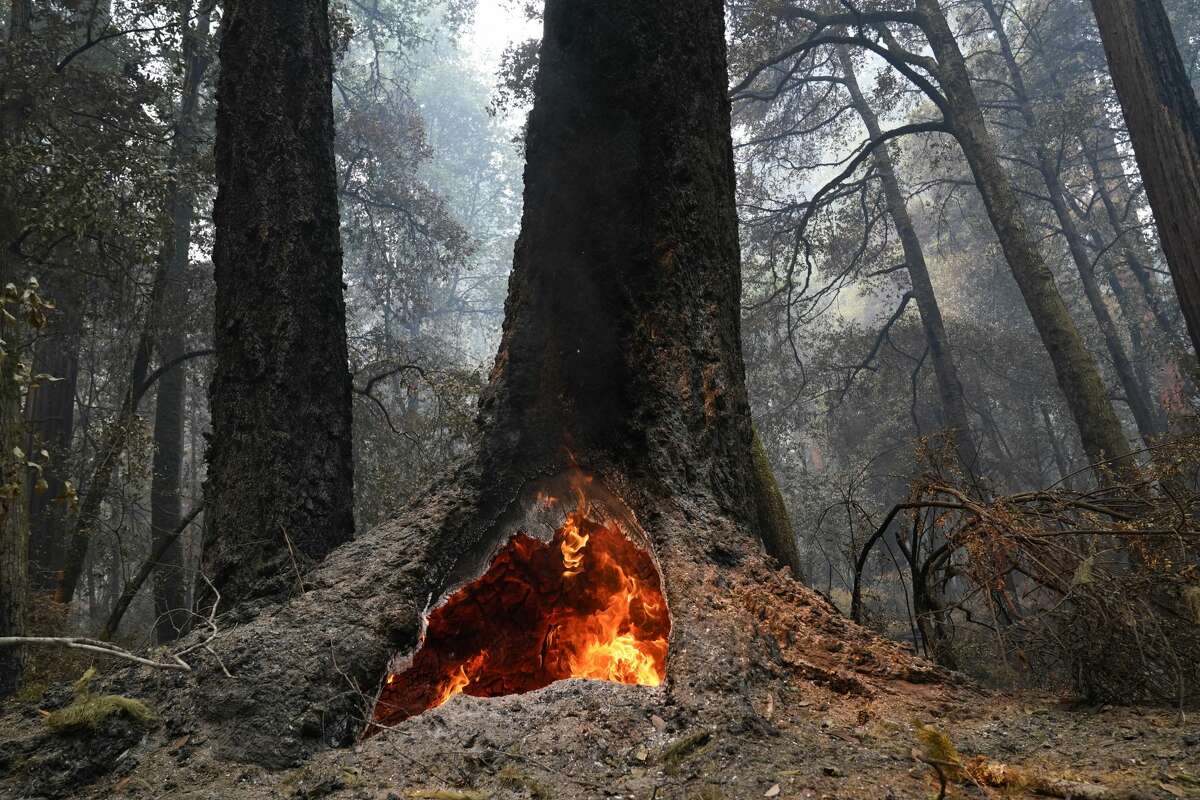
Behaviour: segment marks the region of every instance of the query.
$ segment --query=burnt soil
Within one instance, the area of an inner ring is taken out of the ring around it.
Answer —
[[[948,735],[963,756],[982,755],[1049,778],[1083,781],[1109,788],[1111,797],[1200,797],[1200,723],[1174,710],[1132,708],[1079,708],[1058,697],[1040,694],[1004,695],[986,692],[849,623],[819,596],[762,564],[746,564],[731,574],[714,568],[694,573],[692,590],[707,594],[713,620],[748,619],[747,635],[767,642],[762,660],[712,672],[709,684],[683,698],[672,685],[650,688],[580,680],[562,681],[528,694],[486,699],[463,696],[344,749],[323,750],[276,770],[227,760],[221,729],[193,725],[166,701],[160,723],[147,730],[115,718],[93,732],[60,735],[45,729],[42,710],[66,702],[62,688],[33,703],[8,702],[0,715],[0,798],[340,798],[344,799],[621,798],[644,800],[744,798],[936,798],[939,786],[929,766],[916,760],[916,725],[929,724]],[[951,785],[948,797],[1024,797],[1020,790]],[[743,651],[722,635],[687,646],[711,648],[707,661]]]

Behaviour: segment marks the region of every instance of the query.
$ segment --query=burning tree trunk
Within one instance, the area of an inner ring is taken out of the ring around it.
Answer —
[[[543,51],[528,135],[524,217],[508,296],[502,341],[481,406],[482,435],[477,455],[438,481],[404,515],[340,547],[304,578],[303,593],[211,643],[223,664],[210,663],[190,685],[197,707],[232,755],[283,765],[316,744],[353,741],[373,718],[397,718],[431,704],[465,677],[480,692],[530,688],[565,675],[595,676],[594,668],[620,680],[664,683],[677,703],[709,691],[736,692],[765,651],[759,631],[740,615],[715,612],[735,591],[724,570],[784,581],[765,567],[760,484],[755,469],[739,332],[740,275],[721,1],[553,0],[546,5]],[[483,654],[517,614],[540,632],[537,667]],[[382,687],[432,663],[432,670],[403,703]],[[592,649],[561,644],[579,620],[591,627]],[[485,604],[485,614],[463,612],[453,599],[466,593]],[[780,605],[801,589],[773,583]],[[386,702],[412,707],[390,715]]]

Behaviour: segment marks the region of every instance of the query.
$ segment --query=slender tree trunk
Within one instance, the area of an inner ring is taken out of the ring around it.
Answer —
[[[1184,67],[1162,0],[1091,0],[1113,80],[1177,293],[1195,351],[1200,354],[1200,230],[1200,107]]]
[[[1012,50],[1002,18],[993,0],[980,0],[991,21],[1011,82],[1011,87],[1027,129],[1035,142],[1034,148],[1037,167],[1084,289],[1085,295],[1096,319],[1117,375],[1143,440],[1150,445],[1165,431],[1165,425],[1146,388],[1139,379],[1100,289],[1084,238],[1068,208],[1064,190],[1055,161],[1039,137],[1040,127],[1024,81],[1024,77]]]
[[[68,604],[73,598],[83,571],[95,526],[99,521],[102,505],[112,484],[114,472],[136,419],[137,410],[149,369],[153,338],[153,326],[161,306],[166,277],[165,262],[160,261],[153,280],[147,317],[137,343],[127,385],[117,417],[105,434],[67,541],[67,549],[61,583],[56,591],[56,600]]]
[[[173,641],[186,628],[189,619],[182,548],[177,534],[182,512],[182,482],[184,439],[184,410],[188,371],[183,364],[163,375],[158,381],[154,433],[155,452],[152,468],[151,493],[152,552],[161,552],[153,582],[156,619],[155,634],[158,643]],[[195,197],[189,185],[176,181],[169,192],[168,206],[170,221],[162,255],[169,263],[162,317],[159,322],[158,354],[163,364],[184,354],[186,342],[178,321],[187,303],[185,278],[188,265]],[[172,159],[179,171],[184,171],[194,158],[194,141],[200,89],[208,61],[206,49],[210,17],[207,5],[199,14],[195,28],[190,27],[192,4],[187,0],[179,8],[186,33],[183,50],[184,80],[175,126]]]
[[[23,636],[28,630],[29,570],[28,548],[29,540],[25,459],[22,454],[25,443],[21,388],[18,381],[21,333],[16,322],[0,315],[0,400],[0,636]],[[19,203],[13,185],[0,186],[0,290],[10,282],[19,287],[24,283],[20,265],[11,244],[19,238],[22,228]],[[25,120],[27,99],[0,87],[0,150],[21,135]],[[18,690],[23,678],[26,654],[24,648],[0,648],[0,699]],[[7,59],[21,58],[20,51],[30,27],[30,5],[24,0],[14,0],[10,8]],[[20,312],[15,310],[14,317],[21,318]]]
[[[958,462],[964,476],[970,480],[979,473],[978,449],[970,427],[962,386],[941,313],[925,260],[922,246],[909,213],[890,152],[886,147],[878,147],[872,155],[883,188],[888,210],[901,243],[909,276],[935,372],[945,425],[953,439]],[[838,56],[852,101],[871,138],[876,140],[882,132],[876,115],[859,87],[848,49],[840,45]]]
[[[204,569],[226,604],[287,589],[295,583],[295,569],[306,569],[353,535],[351,403],[333,141],[332,64],[327,0],[239,0],[226,4],[222,25],[217,115],[215,228],[215,370],[210,392],[212,427],[208,457]]]
[[[947,99],[949,120],[968,162],[1007,261],[1050,358],[1087,455],[1094,464],[1115,459],[1106,470],[1098,470],[1097,480],[1106,481],[1109,469],[1120,478],[1130,477],[1135,469],[1128,444],[1095,361],[1086,348],[1049,269],[1035,243],[1016,192],[997,155],[997,149],[984,120],[959,46],[937,0],[917,0],[917,7],[923,17],[923,27],[938,64],[939,83]]]
[[[1127,203],[1130,194],[1123,171],[1116,179],[1106,177],[1101,167],[1097,151],[1086,140],[1083,144],[1083,151],[1087,160],[1110,227],[1115,237],[1119,237],[1122,242],[1121,250],[1127,265],[1140,287],[1146,304],[1153,313],[1154,318],[1163,334],[1173,341],[1180,341],[1177,329],[1164,310],[1159,296],[1144,260],[1144,241],[1139,233],[1130,232],[1117,206],[1118,202]],[[1114,159],[1120,160],[1110,131],[1101,134],[1106,139],[1104,150],[1112,152]],[[1130,241],[1132,235],[1135,241]]]
[[[188,372],[182,367],[165,374],[158,382],[154,427],[155,452],[153,457],[150,500],[151,506],[152,551],[160,550],[159,546],[177,527],[182,511],[183,406]],[[172,537],[156,566],[153,583],[155,615],[155,639],[160,643],[173,641],[186,629],[190,614],[187,606],[184,567],[181,548],[177,538]],[[160,348],[163,358],[173,357],[183,351],[183,338],[178,331],[169,331],[160,338]],[[169,302],[168,307],[182,307]]]
[[[49,286],[56,307],[48,334],[35,347],[33,373],[53,376],[55,380],[42,383],[32,389],[26,402],[26,415],[28,430],[26,452],[47,449],[51,457],[43,472],[47,483],[46,491],[30,496],[30,544],[31,588],[38,593],[54,593],[60,584],[66,556],[66,520],[62,504],[53,501],[62,494],[74,429],[75,401],[79,371],[79,351],[82,330],[81,293],[77,277],[72,276],[62,281],[62,287]]]
[[[16,349],[20,340],[20,332],[12,321],[4,319],[0,321],[0,337],[5,343],[4,357],[0,362],[0,498],[0,636],[21,636],[27,634],[29,590],[28,569],[28,528],[25,461],[21,454],[25,441],[20,388],[17,378],[20,354]],[[23,677],[25,656],[24,648],[0,648],[0,699],[19,689]],[[12,281],[10,258],[0,254],[5,263],[0,271],[0,285]],[[0,231],[10,231],[5,227],[0,227]]]

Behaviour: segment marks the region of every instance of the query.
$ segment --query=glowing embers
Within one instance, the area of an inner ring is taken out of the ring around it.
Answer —
[[[518,532],[497,555],[484,575],[456,591],[429,615],[425,638],[406,671],[389,675],[374,712],[376,723],[394,723],[441,704],[457,693],[488,697],[532,691],[564,678],[593,678],[630,684],[657,685],[664,679],[670,623],[657,568],[648,554],[627,537],[616,522],[592,518],[598,513],[581,499],[578,509],[570,514],[549,543]]]

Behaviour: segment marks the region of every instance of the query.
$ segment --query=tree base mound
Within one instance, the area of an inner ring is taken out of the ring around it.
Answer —
[[[214,758],[276,769],[294,769],[328,748],[355,746],[367,730],[381,685],[397,661],[421,642],[423,615],[432,601],[480,574],[494,548],[516,534],[512,513],[527,490],[546,477],[517,475],[507,480],[487,479],[474,461],[447,476],[403,516],[336,550],[320,567],[299,579],[293,596],[282,602],[264,600],[229,610],[210,649],[191,654],[193,673],[129,667],[109,673],[96,690],[145,700],[163,722],[150,737],[166,744],[187,736],[203,742]],[[632,712],[669,706],[693,721],[718,712],[721,718],[764,719],[765,697],[776,709],[798,687],[819,686],[860,702],[890,691],[890,685],[946,681],[951,676],[850,623],[818,595],[792,579],[788,570],[772,567],[758,541],[704,494],[683,498],[647,480],[628,480],[621,473],[597,471],[595,477],[635,518],[660,569],[672,619],[666,684],[657,689],[572,681],[525,695],[448,704],[429,718],[451,720],[459,708],[527,708],[536,718],[542,698],[577,697],[576,720],[589,706],[587,698],[617,691]],[[564,744],[578,740],[565,720],[559,733]],[[185,648],[207,634],[197,631],[179,645]],[[429,724],[423,714],[399,726]]]
[[[851,624],[816,595],[755,556],[733,569],[710,564],[694,570],[690,589],[705,598],[704,635],[678,654],[714,665],[707,674],[653,688],[571,678],[525,694],[483,699],[462,695],[351,746],[323,750],[274,768],[229,761],[236,747],[227,730],[171,705],[161,709],[165,724],[146,735],[99,731],[88,750],[78,737],[60,738],[46,731],[34,707],[10,704],[0,721],[0,795],[21,797],[181,797],[199,800],[298,798],[342,800],[616,798],[670,800],[799,797],[875,800],[937,796],[934,772],[912,757],[918,723],[930,723],[949,736],[965,756],[978,752],[1046,774],[1108,785],[1117,797],[1158,796],[1144,790],[1200,771],[1200,753],[1186,744],[1200,729],[1168,712],[1125,709],[1078,711],[1043,696],[1001,697],[975,688]],[[75,764],[69,780],[56,774],[67,756],[82,763],[96,752],[86,770]]]

